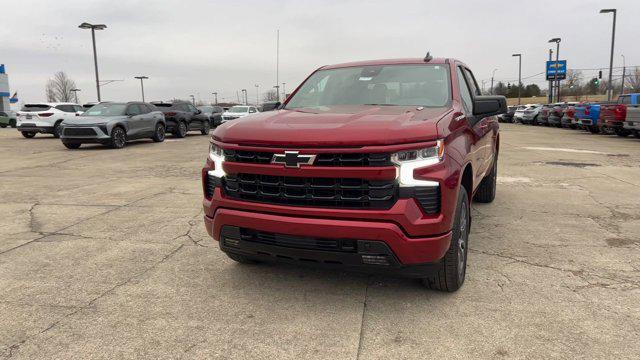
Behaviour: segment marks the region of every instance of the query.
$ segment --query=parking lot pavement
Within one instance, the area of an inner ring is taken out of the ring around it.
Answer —
[[[202,222],[200,169],[207,154],[208,139],[200,135],[163,143],[137,142],[117,151],[91,145],[76,151],[66,150],[59,141],[45,135],[25,140],[13,129],[0,129],[0,357],[33,359],[142,358],[284,358],[385,359],[472,358],[634,358],[640,351],[640,273],[640,141],[569,130],[502,124],[497,198],[493,204],[474,204],[468,275],[464,287],[454,295],[425,290],[414,280],[275,265],[241,266],[226,258],[206,233]]]

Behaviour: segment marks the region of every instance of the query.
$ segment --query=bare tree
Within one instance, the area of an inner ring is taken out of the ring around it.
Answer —
[[[567,73],[566,78],[562,86],[562,93],[566,95],[576,96],[581,95],[582,89],[582,72],[577,70],[569,70]]]
[[[278,101],[278,95],[275,89],[271,89],[264,94],[263,99],[265,102],[274,101]]]
[[[625,82],[625,88],[632,92],[640,92],[640,67],[636,67],[634,72],[633,72],[626,77]]]
[[[58,71],[60,72],[55,73],[53,78],[49,79],[46,85],[45,89],[46,97],[49,102],[71,102],[75,100],[73,93],[71,90],[76,88],[76,85],[74,81],[68,77],[66,73],[62,71]]]

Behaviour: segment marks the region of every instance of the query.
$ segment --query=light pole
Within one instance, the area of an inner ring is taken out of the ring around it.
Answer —
[[[211,93],[214,95],[215,103],[217,106],[218,102],[218,93],[216,92]]]
[[[144,80],[149,78],[146,76],[136,76],[133,78],[138,79],[139,79],[141,84],[142,97],[142,101],[145,102],[144,88],[143,81]]]
[[[283,82],[282,84],[282,88],[283,92],[282,91],[283,97],[283,103],[286,99],[286,92],[285,87],[286,83]]]
[[[99,78],[96,47],[95,34],[95,30],[103,30],[107,28],[107,26],[103,24],[92,24],[85,22],[81,23],[78,28],[85,29],[91,29],[93,48],[95,72],[96,81],[97,97],[99,103],[101,100]]]
[[[624,93],[625,80],[626,70],[626,60],[624,55],[621,55],[623,59],[623,65],[622,80],[621,91],[621,95],[625,94]]]
[[[240,90],[242,91],[244,95],[243,96],[244,104],[247,105],[248,105],[247,90],[245,89]]]
[[[279,85],[279,30],[278,28],[277,32],[276,61],[276,81],[277,97],[277,101],[280,101],[280,97],[279,88],[278,83]]]
[[[279,90],[280,86],[279,85],[275,85],[274,88],[275,90],[276,88],[277,97],[277,101],[280,101],[280,95]]]
[[[491,80],[491,86],[490,91],[493,96],[494,92],[494,79],[495,73],[498,69],[497,68],[493,70]]]
[[[551,80],[549,80],[549,86],[548,103],[552,103],[553,102],[554,94],[554,90],[553,81]],[[553,50],[551,49],[549,49],[549,62],[552,61]]]
[[[259,85],[257,84],[255,84],[256,92],[256,106],[258,106],[259,102]]]
[[[612,32],[611,49],[610,58],[609,77],[607,87],[607,93],[608,101],[611,101],[613,91],[612,80],[612,72],[614,52],[615,36],[616,19],[617,11],[616,9],[601,9],[599,13],[613,13],[613,25]]]
[[[70,91],[74,93],[75,101],[76,104],[78,104],[78,99],[77,92],[82,90],[75,88],[70,90]]]
[[[483,79],[481,82],[482,84],[481,88],[483,89],[481,91],[482,95],[485,95],[485,84],[486,80]]]
[[[556,96],[557,102],[560,102],[560,81],[558,78],[559,56],[559,45],[561,41],[561,38],[553,38],[548,41],[550,43],[556,43],[557,47],[556,52],[556,63],[555,61],[556,66],[555,67],[554,78],[556,89]]]
[[[518,57],[519,59],[519,63],[518,88],[518,105],[522,104],[521,103],[521,90],[522,86],[521,79],[521,66],[522,54],[520,53],[516,54],[511,55],[514,57]]]
[[[195,107],[195,99],[194,95],[189,95],[190,99],[191,97],[192,103]]]

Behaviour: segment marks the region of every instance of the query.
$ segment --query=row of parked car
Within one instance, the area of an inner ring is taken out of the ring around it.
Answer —
[[[157,142],[164,142],[165,134],[169,133],[178,138],[184,138],[189,131],[197,131],[204,135],[209,135],[210,129],[228,121],[237,119],[260,111],[254,106],[236,106],[226,109],[219,106],[203,106],[197,107],[187,101],[171,101],[169,102],[104,102],[81,105],[72,103],[37,103],[25,104],[20,111],[16,113],[15,127],[26,138],[32,138],[39,134],[50,134],[59,139],[68,149],[76,149],[85,143],[99,143],[115,148],[122,148],[130,140],[150,138]]]
[[[552,126],[576,129],[584,129],[594,133],[615,134],[622,137],[626,137],[630,135],[640,138],[640,93],[620,95],[616,102],[567,102],[548,104],[531,104],[509,107],[508,112],[499,116],[499,121],[536,125]]]

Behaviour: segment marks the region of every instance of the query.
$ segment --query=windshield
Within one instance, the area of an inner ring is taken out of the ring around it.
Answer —
[[[209,106],[198,106],[200,107],[196,107],[204,113],[212,113],[213,111],[213,107]]]
[[[291,98],[286,105],[287,109],[304,108],[319,108],[336,105],[390,105],[411,106],[444,107],[449,103],[451,97],[450,93],[448,69],[444,66],[438,65],[386,65],[382,66],[371,66],[351,67],[316,71]]]
[[[97,104],[92,107],[82,114],[84,116],[118,116],[125,115],[126,104]]]
[[[248,107],[244,106],[234,106],[227,111],[230,113],[244,113],[248,112]]]

